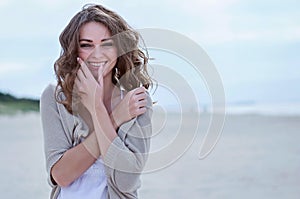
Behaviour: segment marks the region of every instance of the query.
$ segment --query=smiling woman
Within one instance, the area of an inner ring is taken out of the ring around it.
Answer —
[[[56,87],[49,85],[44,91],[41,97],[41,113],[44,135],[44,140],[47,170],[49,177],[49,183],[52,187],[51,198],[67,199],[85,198],[89,199],[98,198],[138,198],[137,192],[140,185],[140,175],[147,160],[150,144],[150,137],[152,130],[151,120],[152,110],[152,102],[147,91],[152,82],[147,72],[147,65],[148,57],[138,48],[139,34],[134,30],[117,14],[99,5],[88,5],[73,17],[60,36],[62,51],[61,55],[55,63],[55,73],[57,77],[57,83]]]

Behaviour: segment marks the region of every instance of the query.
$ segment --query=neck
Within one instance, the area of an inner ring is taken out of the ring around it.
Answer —
[[[111,74],[110,74],[105,77],[104,77],[103,81],[104,87],[104,96],[103,101],[106,108],[109,113],[110,113],[114,106],[115,102],[114,103],[114,98],[119,95],[118,88],[116,91],[116,88],[114,84],[112,82],[111,78]]]

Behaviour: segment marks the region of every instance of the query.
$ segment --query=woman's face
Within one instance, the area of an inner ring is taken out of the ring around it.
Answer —
[[[103,73],[103,77],[107,77],[105,76],[110,75],[117,61],[117,49],[114,44],[114,42],[111,38],[110,32],[103,24],[96,22],[89,22],[80,27],[79,33],[79,48],[78,50],[80,58],[85,61],[89,69],[95,78],[98,79],[98,70],[100,67],[104,67]]]

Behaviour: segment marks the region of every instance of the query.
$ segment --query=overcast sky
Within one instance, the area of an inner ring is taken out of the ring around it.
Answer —
[[[249,101],[275,102],[300,101],[299,87],[300,75],[300,11],[300,2],[296,0],[279,1],[275,0],[188,0],[184,1],[174,0],[158,0],[146,1],[134,0],[112,1],[40,0],[19,1],[15,0],[0,0],[0,20],[1,24],[0,39],[0,91],[9,92],[21,97],[30,97],[39,98],[44,87],[50,82],[54,82],[53,65],[59,54],[60,48],[58,41],[58,36],[69,21],[81,8],[85,3],[98,2],[117,12],[127,20],[129,24],[135,28],[163,28],[183,34],[199,44],[203,48],[214,63],[223,81],[226,95],[228,102]]]

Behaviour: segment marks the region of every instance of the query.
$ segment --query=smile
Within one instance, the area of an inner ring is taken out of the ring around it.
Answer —
[[[88,62],[88,64],[94,67],[102,67],[109,61],[104,61],[100,62]]]

